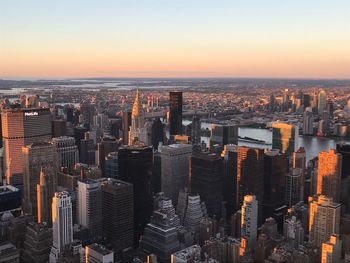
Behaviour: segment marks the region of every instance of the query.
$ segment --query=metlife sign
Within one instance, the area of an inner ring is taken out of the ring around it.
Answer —
[[[39,115],[38,112],[26,112],[25,111],[24,116],[29,116],[27,117],[34,116],[38,116]]]

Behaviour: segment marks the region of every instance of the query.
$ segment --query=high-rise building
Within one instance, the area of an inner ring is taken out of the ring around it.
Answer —
[[[304,230],[302,224],[303,223],[294,216],[287,216],[284,221],[283,230],[283,234],[285,238],[287,243],[293,248],[297,248],[298,247],[304,243]]]
[[[201,142],[201,121],[200,117],[196,114],[194,115],[193,116],[192,123],[192,127],[191,140],[193,144],[200,144]]]
[[[263,218],[265,219],[272,216],[277,209],[284,205],[285,180],[285,176],[287,172],[287,163],[286,156],[278,150],[274,149],[265,152],[264,159],[264,176],[263,185],[264,183],[263,199],[260,203],[262,206],[263,214]]]
[[[152,125],[151,138],[151,144],[153,147],[153,149],[157,150],[159,145],[159,143],[163,143],[164,139],[164,125],[160,119],[161,118],[157,118],[153,121]]]
[[[170,198],[175,205],[177,204],[178,196],[179,191],[187,186],[189,177],[189,160],[192,153],[192,145],[184,144],[172,144],[167,146],[162,146],[160,154],[161,158],[161,189],[164,194]]]
[[[81,115],[80,116],[80,122],[83,123],[93,124],[93,118],[95,114],[96,110],[94,105],[87,101],[85,101],[81,103],[80,108]]]
[[[95,163],[95,147],[94,140],[92,139],[84,139],[80,141],[80,148],[79,155],[81,164],[82,163],[90,165],[94,165]]]
[[[49,108],[28,109],[12,108],[14,109],[4,109],[2,112],[2,125],[4,153],[4,158],[7,183],[9,184],[16,185],[23,184],[24,158],[22,154],[22,147],[32,143],[46,141],[52,138],[51,121],[51,113]]]
[[[77,197],[77,201],[78,213],[77,212],[78,219],[78,223],[82,226],[87,228],[89,232],[89,240],[98,240],[102,238],[102,200],[101,183],[97,181],[90,179],[85,179],[82,181],[78,181]]]
[[[137,142],[141,142],[147,145],[148,145],[149,141],[148,140],[147,128],[145,126],[145,114],[139,98],[139,91],[137,90],[132,110],[131,119],[131,125],[129,130],[129,134],[128,145],[134,145],[136,141]]]
[[[342,252],[342,242],[339,235],[334,234],[330,237],[329,241],[322,243],[321,259],[321,263],[334,263],[341,262]]]
[[[318,94],[318,105],[317,103],[318,113],[320,115],[322,115],[323,111],[326,109],[327,98],[325,90],[321,89]]]
[[[11,185],[4,185],[0,186],[0,213],[13,210],[21,209],[21,192],[18,188]]]
[[[128,145],[129,133],[129,129],[131,125],[131,112],[126,111],[122,113],[122,123],[123,139],[123,143],[124,145]]]
[[[263,190],[264,186],[263,182],[264,174],[264,151],[263,149],[244,147],[238,147],[237,168],[237,199],[237,206],[235,207],[240,207],[243,203],[244,196],[250,194],[255,195],[258,201],[262,202],[263,198]],[[259,206],[259,212],[261,218],[260,223],[262,220],[262,206]]]
[[[118,157],[118,152],[110,152],[105,159],[104,164],[104,172],[103,176],[105,177],[112,178],[117,178],[119,174]]]
[[[238,126],[236,125],[224,125],[212,124],[211,126],[210,147],[211,151],[214,147],[220,147],[221,151],[225,147],[223,146],[229,144],[233,144],[237,145],[238,143]]]
[[[241,226],[241,237],[247,240],[248,247],[252,250],[255,246],[256,241],[257,237],[258,217],[258,201],[254,195],[245,195],[244,198],[241,213],[242,213]]]
[[[314,120],[313,116],[312,109],[311,107],[307,107],[304,112],[303,118],[303,122],[302,131],[304,135],[313,135],[314,131]]]
[[[326,196],[332,198],[334,202],[340,202],[340,194],[341,190],[340,189],[342,161],[342,155],[335,150],[331,149],[327,152],[324,151],[319,153],[318,158],[318,164],[317,187],[317,194],[321,194]]]
[[[51,205],[50,203],[53,193],[50,193],[50,188],[49,184],[49,180],[42,169],[40,172],[40,181],[38,185],[37,183],[37,202],[38,218],[38,222],[39,224],[45,222],[49,224],[51,223]]]
[[[278,123],[278,122],[272,124],[273,133],[272,142],[272,148],[274,149],[278,149],[283,153],[290,155],[294,152],[298,144],[298,142],[299,130],[297,126],[285,123]]]
[[[169,121],[169,129],[170,135],[182,135],[182,109],[183,103],[182,96],[182,92],[170,92],[170,100]]]
[[[78,148],[75,143],[75,137],[62,136],[61,137],[57,137],[52,139],[52,143],[56,146],[56,149],[58,153],[58,161],[59,167],[67,167],[68,169],[72,168],[75,164],[79,162],[79,155]]]
[[[8,242],[2,242],[4,243],[0,243],[0,262],[5,263],[20,263],[20,256],[19,249],[16,248],[12,243]]]
[[[86,263],[114,263],[114,252],[109,250],[103,246],[96,243],[94,243],[85,247],[85,257]]]
[[[180,246],[177,229],[180,224],[179,216],[175,214],[175,210],[172,204],[171,199],[166,198],[162,198],[159,202],[157,209],[153,213],[151,218],[151,222],[146,226],[144,233],[140,240],[140,249],[147,255],[151,254],[155,254],[160,262],[169,262],[171,254],[179,250]]]
[[[50,263],[58,262],[58,259],[61,252],[63,252],[64,248],[69,245],[73,242],[73,227],[72,208],[71,195],[67,192],[56,192],[52,200],[52,211],[53,211],[52,215],[53,231],[53,242],[50,255]]]
[[[336,146],[336,151],[342,155],[342,159],[341,178],[343,179],[349,176],[350,174],[350,144],[344,143],[338,143]]]
[[[117,141],[115,137],[109,136],[104,136],[101,140],[101,142],[97,144],[98,152],[98,162],[99,168],[100,166],[103,172],[104,172],[104,169],[105,159],[108,154],[112,152],[116,152],[119,146]]]
[[[37,190],[37,186],[40,182],[40,172],[43,171],[45,175],[46,179],[45,181],[47,194],[46,197],[47,199],[48,197],[47,204],[50,204],[53,194],[56,190],[57,184],[57,154],[55,146],[47,142],[43,142],[39,143],[33,143],[22,148],[22,150],[24,161],[24,198],[23,202],[25,212],[32,215],[37,219],[38,213],[37,205],[38,203],[37,196],[38,198]],[[46,218],[50,218],[51,209],[49,205],[49,208],[48,214]]]
[[[329,198],[323,195],[318,195],[313,197],[309,197],[309,240],[313,242],[316,246],[321,247],[322,243],[328,241],[333,234],[339,234],[340,215],[341,209],[341,205],[332,201],[332,198]]]
[[[292,168],[285,176],[285,202],[288,207],[291,207],[296,204],[303,200],[303,191],[302,193],[303,187],[303,170],[299,168]]]
[[[120,148],[118,151],[119,179],[133,184],[134,190],[134,244],[138,243],[139,238],[142,233],[144,228],[149,222],[153,209],[152,187],[151,183],[152,181],[153,159],[153,148],[140,145],[135,145],[133,146],[128,146]]]
[[[187,199],[187,203],[185,208],[184,219],[184,227],[189,231],[197,234],[199,233],[199,229],[200,223],[202,219],[204,216],[203,206],[201,202],[201,199],[199,195],[189,195]]]
[[[211,217],[215,215],[219,218],[221,217],[221,205],[223,201],[223,181],[224,177],[223,160],[221,156],[215,154],[199,153],[194,153],[190,158],[190,186],[192,194],[199,194],[206,205],[208,213]]]
[[[65,136],[67,133],[67,124],[66,120],[60,119],[54,119],[56,120],[52,120],[52,137],[56,137]]]
[[[108,244],[110,244],[118,255],[122,257],[123,250],[129,249],[133,247],[134,227],[133,218],[134,218],[133,197],[133,185],[129,183],[111,178],[104,178],[99,180],[101,182],[102,194],[102,222],[103,236]]]

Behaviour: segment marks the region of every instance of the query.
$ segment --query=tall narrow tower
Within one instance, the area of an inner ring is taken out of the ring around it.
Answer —
[[[182,133],[182,92],[170,92],[170,108],[169,117],[170,131],[170,135],[181,135]]]
[[[47,181],[48,179],[44,172],[42,168],[41,167],[40,176],[40,181],[38,185],[37,183],[37,195],[38,219],[38,223],[47,222],[45,223],[51,224],[51,208],[50,201],[52,194],[48,185]]]

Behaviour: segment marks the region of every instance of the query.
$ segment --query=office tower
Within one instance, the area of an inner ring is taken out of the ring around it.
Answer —
[[[57,165],[57,154],[55,146],[47,142],[43,142],[39,143],[33,143],[22,148],[24,163],[24,211],[29,214],[34,215],[36,220],[38,215],[37,204],[37,186],[40,181],[40,172],[42,171],[45,173],[47,190],[47,204],[50,204],[52,196],[56,189],[57,185],[57,174],[58,170]],[[49,211],[49,219],[51,211]]]
[[[236,125],[224,125],[212,124],[211,127],[210,144],[209,142],[211,151],[214,149],[214,145],[215,147],[219,147],[222,152],[224,145],[230,144],[234,144],[237,145],[238,143],[238,126]]]
[[[109,250],[103,246],[96,243],[94,243],[85,247],[85,257],[86,263],[114,263],[114,252]]]
[[[272,147],[274,149],[278,149],[283,153],[290,155],[294,152],[298,144],[298,142],[299,130],[297,126],[285,123],[273,123],[272,126],[273,130]]]
[[[78,148],[75,143],[75,137],[62,136],[61,137],[53,138],[51,142],[56,146],[56,148],[58,155],[58,161],[59,167],[66,167],[70,170],[75,164],[79,162],[79,155]]]
[[[318,94],[318,105],[317,103],[318,113],[320,115],[322,115],[323,112],[326,108],[327,99],[326,92],[322,89],[321,89]]]
[[[322,243],[321,259],[321,263],[334,263],[341,262],[342,252],[342,242],[339,235],[334,234],[330,237],[329,241]]]
[[[221,205],[223,201],[223,183],[224,175],[223,164],[223,160],[220,156],[215,154],[200,153],[196,153],[190,157],[190,186],[192,194],[199,194],[201,198],[205,203],[208,211],[208,215],[212,217],[212,216],[216,215],[219,219],[221,216]]]
[[[340,202],[340,191],[341,193],[340,187],[341,175],[342,159],[342,155],[338,153],[335,149],[331,149],[327,152],[320,152],[318,156],[318,164],[317,187],[317,194],[321,194],[331,198],[336,202]]]
[[[151,222],[147,225],[143,234],[140,240],[140,249],[147,255],[151,254],[155,254],[160,262],[169,262],[171,254],[177,251],[180,247],[177,230],[180,221],[178,215],[175,214],[175,210],[172,204],[171,199],[167,198],[162,198],[159,202],[158,209],[154,211],[151,218]]]
[[[141,142],[147,145],[149,144],[148,140],[147,129],[145,126],[145,114],[139,98],[139,91],[137,90],[136,96],[134,102],[132,110],[131,119],[131,125],[129,130],[129,134],[128,145],[134,145],[136,141],[137,142]]]
[[[184,220],[187,207],[188,201],[188,197],[190,194],[190,192],[188,188],[185,188],[180,190],[178,196],[178,200],[176,208],[176,214],[179,215],[181,225],[184,225]]]
[[[153,209],[152,187],[151,183],[152,181],[153,151],[152,147],[148,147],[140,145],[136,146],[129,146],[123,147],[118,150],[119,179],[133,184],[134,190],[134,240],[135,244],[138,242],[139,238],[142,233],[144,228],[149,222]]]
[[[76,126],[74,129],[74,136],[76,144],[78,147],[79,153],[81,148],[80,146],[80,142],[85,139],[85,133],[89,131],[88,130],[86,127],[80,126]]]
[[[257,148],[242,147],[238,147],[237,168],[237,199],[236,197],[237,203],[236,208],[240,207],[243,203],[244,196],[251,194],[255,195],[257,200],[262,202],[263,198],[263,194],[264,162],[264,150]],[[262,220],[262,206],[259,206],[259,216]]]
[[[49,180],[47,176],[45,174],[43,170],[41,170],[40,173],[40,181],[38,185],[37,183],[37,202],[38,218],[38,222],[39,224],[45,222],[49,224],[51,223],[51,215],[50,210],[51,212],[50,205],[51,207],[50,201],[53,193],[50,193]]]
[[[103,176],[109,178],[118,178],[119,173],[118,158],[118,152],[110,152],[105,159],[104,164],[104,172]]]
[[[242,215],[241,224],[241,237],[247,240],[248,248],[252,249],[255,247],[255,243],[257,238],[258,216],[258,201],[254,195],[245,195],[244,198],[242,207],[241,211]]]
[[[80,116],[80,122],[83,123],[93,124],[93,117],[95,114],[95,106],[89,102],[87,101],[85,101],[81,103],[80,108],[81,115]]]
[[[285,154],[280,153],[279,150],[273,149],[265,151],[264,160],[264,176],[263,183],[264,187],[263,196],[263,200],[259,203],[262,205],[263,215],[263,219],[273,216],[276,210],[284,205],[285,180],[285,176],[287,172],[287,162]]]
[[[268,107],[268,109],[270,112],[274,112],[276,107],[276,103],[277,104],[275,96],[272,94],[271,93]]]
[[[287,88],[285,88],[283,92],[283,96],[282,107],[283,111],[288,111],[290,102],[290,97],[289,92]]]
[[[120,256],[123,251],[133,247],[134,228],[133,217],[134,219],[133,196],[134,194],[133,189],[133,185],[129,183],[111,178],[105,178],[98,180],[101,182],[102,196],[102,222],[103,236],[107,243],[111,245],[116,253]]]
[[[152,145],[154,150],[157,150],[159,145],[159,143],[163,143],[164,141],[164,125],[161,121],[160,118],[156,118],[152,123],[151,142]]]
[[[341,205],[332,201],[332,198],[329,198],[323,195],[317,195],[313,197],[309,197],[309,240],[315,243],[316,246],[321,247],[323,242],[327,242],[330,238],[332,234],[339,234],[340,215],[341,209]]]
[[[59,119],[55,119],[57,120],[52,120],[52,137],[56,137],[65,136],[67,135],[67,124],[65,120]]]
[[[182,135],[182,109],[183,105],[182,92],[170,92],[170,97],[169,118],[169,131],[170,135]]]
[[[193,115],[192,124],[192,129],[191,140],[193,144],[200,144],[201,142],[201,121],[200,117],[196,114]]]
[[[202,245],[208,240],[212,237],[214,236],[214,224],[216,223],[214,220],[207,217],[205,217],[200,221],[199,230],[199,244]]]
[[[98,113],[97,115],[93,116],[93,122],[94,126],[98,127],[102,132],[104,132],[108,130],[108,115],[107,115],[103,113]]]
[[[285,176],[285,202],[288,207],[291,207],[296,204],[303,200],[303,191],[302,193],[303,187],[303,170],[299,168],[292,168]]]
[[[22,147],[35,142],[48,141],[52,137],[51,122],[51,116],[50,109],[43,108],[33,109],[26,109],[14,108],[12,109],[4,109],[2,112],[2,126],[4,149],[4,158],[7,183],[13,185],[23,184],[24,159],[22,153]]]
[[[80,141],[80,150],[79,154],[80,162],[86,164],[90,165],[94,165],[95,163],[95,145],[93,139],[84,139]]]
[[[305,171],[306,167],[306,153],[304,147],[300,147],[296,152],[293,152],[292,159],[292,168],[299,168]]]
[[[350,175],[350,144],[344,143],[338,143],[336,146],[336,151],[342,155],[342,162],[341,175],[342,180]]]
[[[66,118],[67,122],[69,122],[73,124],[74,122],[74,106],[68,106],[66,109]]]
[[[72,206],[71,197],[69,193],[64,191],[65,192],[56,192],[52,200],[52,208],[53,214],[52,212],[53,234],[53,241],[50,256],[50,263],[59,262],[58,260],[60,253],[62,253],[65,247],[73,243],[73,229]]]
[[[46,263],[49,258],[50,249],[52,242],[52,231],[45,222],[39,224],[34,222],[30,222],[26,228],[24,246],[22,257],[22,261],[26,263],[30,263],[34,262],[39,263]]]
[[[177,204],[178,196],[179,191],[187,186],[189,177],[189,160],[192,153],[192,145],[184,144],[172,144],[170,145],[161,147],[160,158],[161,156],[161,190],[164,194],[170,198],[175,205]]]
[[[90,179],[85,179],[82,181],[78,181],[77,197],[78,217],[78,223],[82,226],[87,228],[89,232],[89,238],[92,240],[99,240],[102,236],[102,200],[101,183],[97,181]]]
[[[303,116],[303,120],[302,131],[304,135],[313,135],[314,131],[314,120],[313,116],[312,109],[311,107],[307,107],[304,112]]]
[[[123,143],[124,145],[128,145],[130,143],[128,142],[129,136],[129,129],[131,125],[131,112],[125,111],[126,112],[122,112],[122,123],[123,139]]]
[[[283,230],[283,234],[287,242],[291,248],[297,248],[304,243],[304,230],[302,224],[303,223],[294,216],[287,216],[284,221]]]
[[[223,159],[224,173],[224,187],[223,191],[224,197],[224,201],[226,202],[227,218],[228,220],[237,210],[236,206],[237,202],[236,197],[237,199],[237,158],[238,146],[234,145],[225,145],[222,153],[220,154]]]
[[[200,222],[204,216],[203,210],[203,206],[201,202],[201,199],[199,195],[189,195],[187,199],[187,204],[185,210],[183,224],[185,228],[189,231],[193,233],[197,233],[199,232],[199,228]]]
[[[9,185],[3,185],[1,186],[0,187],[0,213],[2,213],[6,211],[16,210],[21,208],[21,194],[20,190],[16,187]]]
[[[98,165],[102,170],[103,173],[104,171],[104,169],[105,159],[108,154],[112,152],[116,152],[119,146],[119,145],[115,137],[109,136],[104,136],[101,140],[101,142],[97,144],[98,161]]]

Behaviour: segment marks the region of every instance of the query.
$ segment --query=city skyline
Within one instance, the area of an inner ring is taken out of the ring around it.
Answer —
[[[84,77],[215,77],[271,78],[331,78],[348,79],[350,74],[350,35],[348,10],[350,3],[346,1],[296,1],[292,3],[272,1],[254,1],[249,3],[241,1],[223,1],[219,3],[210,1],[175,1],[171,2],[149,1],[145,3],[133,1],[73,1],[61,1],[57,3],[42,1],[29,1],[17,5],[12,1],[4,1],[0,2],[0,7],[3,11],[0,20],[0,30],[2,37],[0,48],[0,78],[67,78]]]

